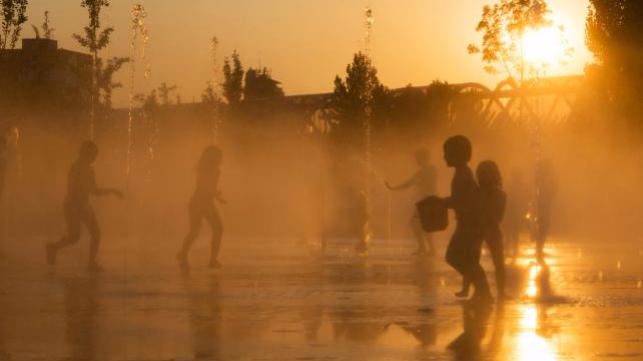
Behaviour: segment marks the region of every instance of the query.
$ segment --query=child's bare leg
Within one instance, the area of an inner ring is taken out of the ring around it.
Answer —
[[[181,265],[182,268],[188,268],[188,261],[187,256],[190,249],[193,244],[199,233],[201,222],[201,214],[191,206],[189,210],[189,220],[190,228],[188,233],[184,239],[181,249],[177,255],[177,259]]]
[[[83,216],[91,238],[90,243],[90,249],[89,260],[88,265],[90,269],[95,270],[99,270],[100,268],[96,261],[98,251],[100,243],[100,230],[94,211],[89,208]]]
[[[366,252],[368,247],[368,243],[370,235],[369,224],[368,220],[366,220],[359,228],[359,241],[357,247],[356,245],[356,250],[361,253],[362,252]]]
[[[492,237],[488,240],[487,244],[488,244],[495,270],[496,282],[498,298],[505,298],[505,268],[504,249],[502,241],[502,237],[499,232]]]
[[[65,211],[65,215],[67,226],[67,234],[57,242],[49,243],[47,244],[46,249],[47,263],[51,266],[55,265],[57,253],[61,249],[77,243],[80,238],[80,230],[81,220],[77,213],[70,209],[66,208]]]
[[[46,250],[47,256],[47,261],[50,266],[54,266],[56,262],[57,252],[61,249],[69,246],[78,243],[80,236],[80,230],[76,231],[69,231],[68,235],[67,235],[62,238],[57,242],[47,244]]]
[[[420,255],[426,253],[425,240],[426,233],[422,230],[421,225],[420,219],[416,212],[411,219],[410,224],[417,242],[418,246],[417,250],[413,252],[413,255]]]
[[[212,229],[211,247],[210,268],[216,268],[221,266],[218,260],[218,256],[220,249],[223,232],[223,226],[221,218],[217,210],[213,207],[210,209],[206,218]]]
[[[462,289],[458,292],[455,293],[455,296],[461,298],[467,298],[469,294],[470,285],[471,283],[468,277],[464,276],[463,275],[462,284]]]

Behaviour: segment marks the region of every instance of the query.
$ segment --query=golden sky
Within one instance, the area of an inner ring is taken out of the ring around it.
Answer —
[[[342,73],[353,54],[364,47],[364,9],[369,5],[373,10],[375,19],[371,45],[372,54],[382,82],[390,87],[400,87],[407,84],[424,85],[435,79],[457,82],[476,81],[491,85],[500,80],[500,76],[491,76],[483,72],[480,58],[466,53],[467,43],[478,41],[479,35],[474,30],[483,6],[493,0],[139,0],[148,12],[147,26],[151,37],[148,47],[152,75],[148,81],[136,81],[136,92],[148,92],[162,82],[176,84],[184,102],[198,100],[207,80],[212,78],[210,39],[216,35],[220,41],[218,63],[222,64],[222,57],[237,49],[245,66],[267,66],[275,78],[282,82],[286,94],[330,92],[334,75]],[[87,22],[87,11],[80,7],[80,0],[30,0],[29,23],[41,24],[43,12],[48,9],[59,46],[73,50],[82,50],[71,37],[72,33],[81,31]],[[552,75],[581,73],[585,64],[593,59],[584,44],[584,25],[588,0],[549,0],[557,21],[565,24],[568,39],[576,51],[569,65],[551,71]],[[102,56],[129,56],[129,13],[134,1],[112,0],[112,5],[103,12],[103,25],[116,27],[110,46]],[[114,95],[116,107],[127,105],[130,74],[128,65],[116,77],[125,86]],[[34,32],[27,26],[23,34],[30,37]]]

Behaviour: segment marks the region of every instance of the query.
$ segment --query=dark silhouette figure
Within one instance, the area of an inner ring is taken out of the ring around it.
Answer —
[[[55,263],[57,254],[60,249],[75,244],[79,241],[81,225],[85,225],[89,231],[91,239],[89,261],[88,266],[91,271],[100,271],[100,267],[96,261],[97,254],[100,242],[100,228],[94,211],[89,201],[90,195],[98,196],[113,195],[122,198],[122,193],[118,190],[110,188],[97,188],[94,171],[92,166],[98,155],[98,147],[93,141],[82,142],[77,160],[72,164],[68,176],[68,184],[67,193],[64,203],[64,210],[67,229],[67,233],[60,241],[47,244],[46,248],[47,262],[52,267]]]
[[[480,198],[480,194],[478,186],[468,165],[472,152],[470,141],[466,137],[459,135],[450,138],[443,144],[444,156],[447,166],[455,168],[455,172],[451,186],[451,196],[444,199],[445,206],[455,211],[457,223],[456,228],[447,248],[446,257],[447,263],[457,270],[464,277],[470,279],[476,289],[472,299],[479,302],[490,302],[492,298],[489,289],[485,273],[479,262],[479,255],[481,244]]]
[[[539,263],[544,263],[544,248],[545,242],[549,234],[551,221],[552,205],[557,191],[556,183],[551,165],[547,160],[541,160],[537,165],[535,175],[536,190],[534,206],[535,218],[535,222],[532,236],[536,242],[536,256]]]
[[[436,170],[430,163],[429,151],[423,148],[416,151],[415,156],[417,164],[419,168],[409,179],[397,186],[391,186],[387,181],[385,184],[388,189],[392,191],[401,190],[413,187],[417,189],[418,200],[421,200],[431,195],[435,194],[436,188]],[[417,210],[415,210],[410,223],[418,244],[418,249],[412,254],[417,255],[426,254],[428,249],[428,255],[435,255],[435,248],[431,234],[423,230]]]
[[[503,236],[500,228],[500,224],[504,214],[506,202],[506,196],[502,188],[502,180],[500,172],[496,163],[492,161],[483,161],[479,165],[476,171],[478,182],[480,189],[480,203],[482,235],[485,242],[490,252],[494,266],[496,279],[497,293],[499,299],[504,299],[505,291],[505,270],[504,257]],[[463,281],[462,290],[455,295],[459,297],[467,297],[469,292],[470,280],[464,276]],[[478,253],[478,261],[480,258],[480,253]]]
[[[512,173],[511,181],[507,188],[507,192],[508,196],[506,214],[504,221],[504,230],[506,242],[507,254],[511,257],[517,257],[519,248],[520,234],[525,231],[527,226],[526,217],[529,208],[528,193],[523,178],[522,174],[519,169],[515,169]]]
[[[195,240],[199,234],[202,221],[204,219],[208,222],[212,230],[211,247],[211,255],[209,265],[210,268],[219,268],[221,265],[217,259],[219,253],[223,231],[223,226],[221,217],[215,203],[215,199],[225,205],[225,201],[221,198],[221,193],[219,189],[220,169],[222,161],[222,152],[217,146],[208,146],[204,150],[197,166],[197,177],[196,188],[189,202],[188,212],[189,218],[189,231],[183,242],[182,248],[177,255],[177,259],[181,267],[184,271],[189,269],[188,253]]]

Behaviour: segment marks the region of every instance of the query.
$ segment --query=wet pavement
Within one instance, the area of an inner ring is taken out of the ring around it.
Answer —
[[[80,246],[61,254],[56,272],[49,272],[43,264],[42,242],[32,241],[20,252],[7,254],[0,264],[0,360],[408,360],[643,360],[643,252],[638,245],[618,246],[609,242],[586,243],[555,240],[548,250],[549,280],[543,270],[534,265],[528,248],[508,269],[510,291],[516,298],[490,310],[460,302],[452,295],[460,287],[460,278],[439,258],[418,258],[409,256],[412,250],[410,242],[375,240],[367,257],[355,257],[351,240],[332,240],[327,255],[319,258],[306,244],[292,240],[226,240],[222,257],[224,268],[213,272],[206,269],[207,242],[201,241],[191,255],[193,267],[189,275],[181,275],[169,252],[140,254],[135,247],[103,247],[105,271],[97,276],[87,273],[82,266],[86,249]],[[487,256],[483,263],[493,284],[492,266]],[[548,280],[553,292],[539,296]]]

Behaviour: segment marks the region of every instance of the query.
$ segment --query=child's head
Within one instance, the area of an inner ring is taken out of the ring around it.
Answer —
[[[443,146],[444,154],[444,158],[446,162],[449,167],[456,167],[466,165],[470,161],[472,153],[472,148],[469,139],[464,136],[460,135],[456,135],[447,139]]]
[[[204,149],[199,163],[200,167],[216,168],[219,167],[222,161],[222,153],[221,149],[216,146],[212,145],[207,147]]]
[[[91,141],[86,141],[81,144],[79,152],[79,159],[91,164],[94,162],[98,154],[98,148],[95,142]]]
[[[480,163],[477,168],[476,174],[480,187],[484,189],[493,188],[502,188],[502,178],[499,169],[497,165],[494,161],[487,160]]]
[[[422,167],[428,165],[430,157],[429,149],[425,148],[421,148],[415,151],[415,159],[418,166]]]

